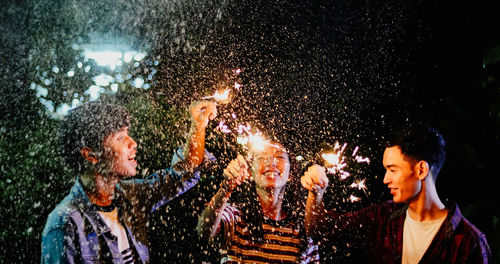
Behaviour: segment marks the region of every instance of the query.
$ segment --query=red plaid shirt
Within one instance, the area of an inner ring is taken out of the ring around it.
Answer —
[[[366,244],[369,254],[368,260],[373,263],[401,263],[403,243],[403,227],[406,215],[407,205],[402,206],[390,201],[369,207],[351,213],[340,214],[333,211],[329,212],[321,227],[321,234],[326,239],[334,239],[341,234],[348,234],[358,238],[355,234],[362,234],[362,243]],[[491,259],[491,252],[484,234],[463,217],[457,205],[453,204],[449,209],[448,215],[423,256],[419,263],[489,263]]]

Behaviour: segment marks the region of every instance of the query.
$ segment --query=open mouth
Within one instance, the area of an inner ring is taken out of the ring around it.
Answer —
[[[278,177],[280,176],[280,172],[279,171],[271,170],[266,170],[268,171],[264,171],[263,174],[264,176],[272,178]]]

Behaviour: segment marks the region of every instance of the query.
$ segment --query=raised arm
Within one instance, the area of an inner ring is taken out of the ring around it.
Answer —
[[[309,190],[306,206],[305,215],[305,228],[306,232],[309,236],[313,237],[317,236],[320,231],[324,228],[326,212],[324,208],[323,201],[323,196],[326,189],[329,181],[324,168],[318,165],[311,165],[305,173],[301,180],[303,187]]]
[[[175,198],[179,196],[197,184],[200,179],[200,165],[205,162],[205,167],[210,165],[215,162],[215,157],[211,154],[205,151],[205,130],[209,121],[215,118],[217,114],[216,103],[208,101],[198,101],[191,104],[190,108],[191,120],[191,128],[184,149],[176,150],[171,163],[171,169],[166,169],[153,174],[145,179],[140,179],[124,180],[119,183],[127,197],[132,200],[138,201],[147,208],[151,212]]]
[[[187,171],[191,171],[202,163],[204,158],[205,150],[205,130],[208,124],[209,120],[213,120],[217,114],[216,103],[209,101],[197,101],[192,103],[190,107],[191,122],[191,126],[187,140],[184,150],[185,163],[184,166]]]
[[[233,190],[244,181],[249,178],[248,165],[242,156],[238,154],[238,157],[230,162],[223,172],[224,178],[218,191],[207,205],[199,217],[197,229],[198,233],[202,239],[213,241],[220,229],[220,222],[222,217],[222,213]]]

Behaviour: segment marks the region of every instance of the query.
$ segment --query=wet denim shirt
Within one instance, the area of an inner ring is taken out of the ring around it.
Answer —
[[[111,233],[111,229],[107,226],[85,193],[78,177],[70,192],[64,199],[49,215],[42,236],[42,250],[41,263],[123,263],[122,255],[118,248],[117,238]],[[148,215],[160,207],[188,190],[197,184],[200,178],[200,171],[209,167],[216,161],[212,154],[205,152],[205,158],[202,164],[191,172],[182,169],[183,161],[182,149],[178,149],[173,156],[171,168],[159,171],[144,179],[124,180],[117,185],[115,203],[118,208],[119,217],[128,235],[131,247],[136,253],[135,259],[140,263],[149,263],[149,257],[148,242],[146,234],[146,228],[149,224]]]

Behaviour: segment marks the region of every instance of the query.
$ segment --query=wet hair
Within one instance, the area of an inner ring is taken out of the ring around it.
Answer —
[[[116,105],[99,102],[89,102],[72,109],[61,126],[60,133],[60,143],[62,147],[61,153],[66,161],[71,167],[75,173],[80,174],[85,171],[87,164],[81,154],[81,149],[85,147],[90,147],[94,153],[101,153],[103,150],[103,142],[106,136],[121,129],[130,125],[130,115],[126,109],[120,106]]]
[[[442,167],[446,157],[446,144],[441,134],[437,130],[426,124],[418,124],[402,130],[392,135],[392,136],[385,146],[388,147],[399,146],[403,154],[418,161],[424,160],[429,164],[432,174],[435,180]]]

